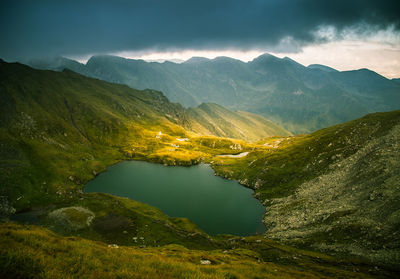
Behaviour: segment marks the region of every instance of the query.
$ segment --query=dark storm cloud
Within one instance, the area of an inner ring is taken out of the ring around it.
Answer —
[[[205,48],[211,49],[226,48],[235,48],[244,49],[277,45],[282,38],[290,37],[299,44],[313,43],[316,39],[312,33],[321,25],[331,25],[340,30],[346,27],[360,25],[384,28],[393,24],[396,30],[400,29],[399,18],[400,12],[398,0],[382,0],[378,1],[358,0],[337,1],[303,0],[248,0],[244,1],[224,0],[200,0],[196,1],[170,0],[125,1],[121,0],[107,1],[95,1],[21,0],[0,1],[0,58],[13,59],[29,56],[58,55],[79,55],[127,50]]]

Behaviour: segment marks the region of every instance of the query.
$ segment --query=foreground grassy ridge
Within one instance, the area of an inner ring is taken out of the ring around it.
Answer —
[[[214,161],[214,168],[219,175],[235,179],[256,190],[256,195],[267,207],[264,223],[268,227],[267,236],[285,241],[291,244],[342,254],[353,254],[367,257],[373,262],[399,268],[400,244],[398,233],[400,226],[399,182],[400,178],[398,171],[400,167],[400,111],[372,114],[350,122],[321,130],[306,136],[270,139],[262,142],[270,150],[256,150],[244,158],[234,160],[230,159],[219,159]]]
[[[363,266],[352,265],[351,271],[338,268],[329,258],[316,254],[312,255],[302,254],[298,251],[294,254],[286,254],[279,263],[272,259],[266,260],[257,252],[242,248],[210,251],[190,250],[179,245],[169,245],[158,248],[141,248],[111,245],[87,240],[77,237],[61,237],[47,230],[31,226],[22,226],[10,224],[1,224],[0,229],[0,276],[5,276],[9,278],[247,278],[375,278],[389,276],[390,274],[373,270],[367,271]],[[210,264],[202,265],[200,261],[209,261]]]
[[[157,208],[125,198],[117,197],[108,194],[98,193],[92,193],[88,194],[81,194],[79,197],[66,200],[62,203],[58,203],[54,206],[45,207],[36,211],[35,219],[27,220],[31,223],[39,224],[61,234],[70,236],[75,235],[108,243],[114,243],[120,245],[128,245],[145,247],[148,246],[160,246],[174,243],[178,243],[188,248],[205,249],[209,250],[217,248],[222,245],[215,241],[189,220],[185,218],[172,218],[164,214]],[[55,212],[64,210],[66,216],[61,216]],[[89,215],[94,217],[88,219]]]

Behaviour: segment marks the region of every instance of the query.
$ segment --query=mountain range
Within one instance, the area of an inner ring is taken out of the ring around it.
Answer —
[[[160,63],[129,59],[113,56],[92,56],[85,65],[62,57],[25,61],[28,65],[40,69],[62,70],[67,68],[84,75],[115,83],[125,84],[133,88],[142,89],[150,88],[162,91],[171,101],[180,103],[186,107],[194,107],[204,103],[216,103],[229,109],[247,111],[262,115],[293,133],[306,133],[332,125],[354,119],[369,113],[380,111],[388,111],[400,108],[400,84],[395,80],[390,80],[368,69],[349,71],[338,71],[327,66],[314,64],[306,67],[286,57],[282,59],[268,54],[264,54],[247,63],[227,57],[218,57],[214,59],[195,57],[179,64],[171,62]]]

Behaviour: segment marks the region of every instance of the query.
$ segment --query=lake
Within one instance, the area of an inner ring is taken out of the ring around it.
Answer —
[[[188,167],[168,166],[138,161],[124,161],[110,167],[87,184],[84,188],[84,192],[102,192],[128,198],[155,206],[171,217],[185,217],[190,219],[206,232],[212,235],[218,234],[251,235],[265,232],[265,228],[261,220],[266,210],[259,201],[252,196],[253,191],[232,180],[227,180],[214,175],[212,168],[208,165],[204,164]]]

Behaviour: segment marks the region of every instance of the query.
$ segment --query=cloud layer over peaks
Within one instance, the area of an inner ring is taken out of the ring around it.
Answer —
[[[327,26],[338,32],[351,28],[365,33],[365,28],[375,30],[384,29],[390,26],[397,33],[400,28],[400,8],[397,0],[378,1],[360,0],[313,1],[309,0],[249,0],[245,1],[231,0],[204,0],[200,1],[172,0],[167,1],[159,0],[136,1],[116,0],[112,1],[96,0],[79,1],[73,0],[65,1],[43,0],[2,0],[0,4],[0,35],[2,39],[0,46],[0,57],[10,60],[36,56],[59,55],[82,55],[96,53],[106,53],[130,50],[205,49],[251,49],[282,48],[285,52],[296,51],[301,46],[315,43],[334,38],[321,35],[321,27]]]

